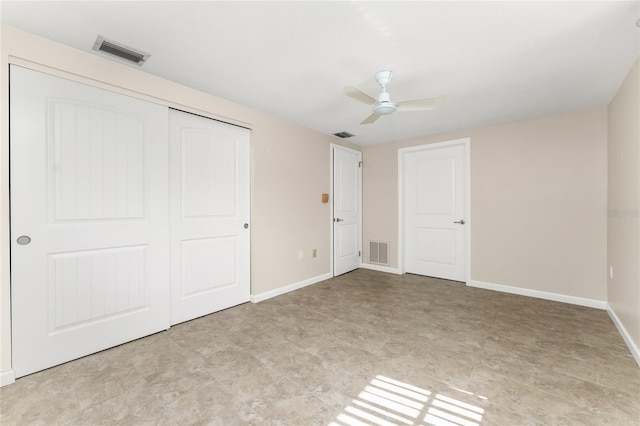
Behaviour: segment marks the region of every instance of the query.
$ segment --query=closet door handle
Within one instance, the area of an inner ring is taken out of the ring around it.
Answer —
[[[25,235],[18,237],[16,241],[18,245],[27,245],[31,242],[31,238],[28,236]]]
[[[461,225],[465,224],[465,221],[463,220],[459,220],[461,221],[455,221],[452,223],[461,224],[463,224]]]

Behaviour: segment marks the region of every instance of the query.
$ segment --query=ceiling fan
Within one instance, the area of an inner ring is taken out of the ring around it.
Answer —
[[[377,99],[372,97],[355,87],[351,86],[347,86],[342,90],[347,96],[364,103],[372,106],[373,113],[359,124],[373,124],[380,116],[390,114],[396,111],[416,111],[429,110],[434,108],[445,100],[446,96],[442,96],[431,98],[427,98],[411,100],[395,103],[391,102],[390,95],[386,88],[393,76],[393,71],[379,71],[374,75],[382,90]]]

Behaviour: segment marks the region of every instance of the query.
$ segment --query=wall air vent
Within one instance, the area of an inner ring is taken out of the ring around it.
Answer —
[[[355,135],[350,133],[346,131],[341,131],[343,132],[334,133],[333,135],[338,137],[341,138],[349,138],[355,136]]]
[[[377,264],[382,265],[389,265],[389,260],[388,249],[389,243],[381,241],[369,241],[369,263]]]
[[[114,41],[106,40],[103,36],[99,35],[96,40],[93,46],[93,50],[100,51],[112,55],[129,62],[132,62],[140,66],[150,57],[150,54],[139,50],[128,47]]]

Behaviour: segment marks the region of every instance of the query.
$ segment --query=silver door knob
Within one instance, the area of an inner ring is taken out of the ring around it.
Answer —
[[[334,221],[336,222],[340,222],[345,220],[340,218],[339,218],[335,218]]]
[[[16,240],[19,245],[27,245],[31,242],[31,238],[28,236],[23,236],[25,235],[18,237],[17,240]]]
[[[244,229],[248,229],[249,225],[250,224],[246,223],[243,225]]]
[[[461,221],[455,221],[452,223],[463,224],[461,225],[465,224],[465,221],[464,220],[459,220]]]

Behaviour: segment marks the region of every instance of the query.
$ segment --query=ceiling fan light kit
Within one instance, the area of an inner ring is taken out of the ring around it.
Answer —
[[[373,112],[376,114],[381,115],[386,115],[395,112],[397,107],[393,104],[389,102],[382,102],[384,103],[380,103],[376,104],[373,108]]]
[[[432,109],[445,100],[445,96],[441,96],[434,98],[426,98],[394,103],[391,100],[389,92],[387,92],[386,87],[393,77],[393,72],[385,70],[376,73],[375,77],[382,90],[376,99],[357,88],[352,86],[346,86],[343,91],[348,96],[358,101],[372,106],[373,113],[359,124],[371,124],[377,120],[380,116],[392,114],[397,110],[402,111],[419,111]]]

